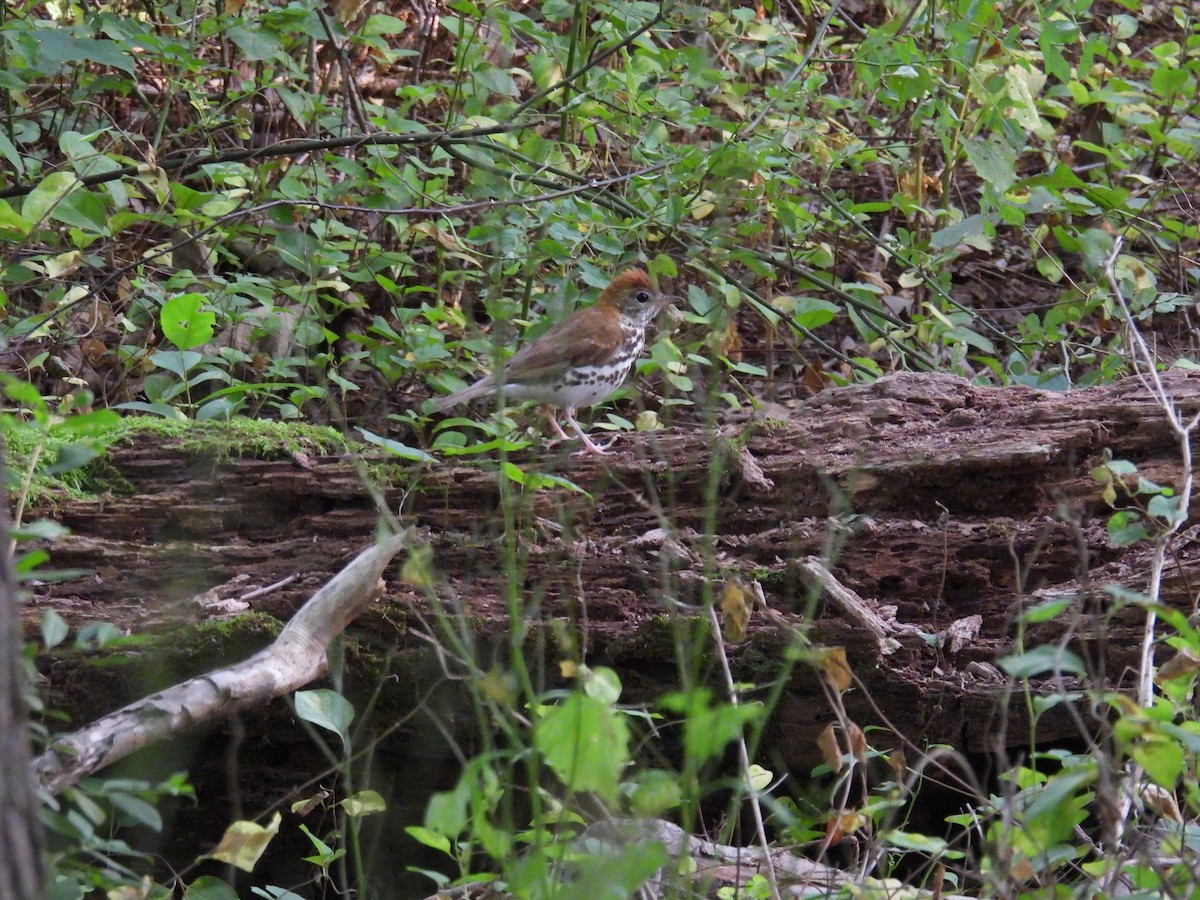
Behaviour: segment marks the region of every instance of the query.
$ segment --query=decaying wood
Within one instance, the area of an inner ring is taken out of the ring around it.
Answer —
[[[657,819],[601,821],[590,826],[575,840],[575,848],[582,856],[593,859],[612,858],[614,869],[621,865],[621,854],[627,848],[660,844],[674,862],[660,870],[642,887],[643,895],[652,897],[675,896],[672,887],[686,883],[685,896],[716,897],[721,888],[733,888],[735,895],[746,888],[751,879],[765,869],[765,855],[762,849],[721,844],[691,835],[674,823]],[[839,896],[847,887],[866,894],[895,895],[921,900],[939,896],[945,900],[966,900],[964,895],[937,893],[868,878],[813,861],[783,848],[771,851],[771,862],[779,877],[779,896],[791,898],[824,898]],[[426,900],[470,900],[474,898],[496,900],[510,895],[496,889],[493,883],[477,882],[441,891]],[[570,863],[563,866],[569,882]],[[691,864],[679,864],[685,856]]]
[[[590,856],[618,856],[623,848],[653,842],[660,843],[675,860],[685,856],[695,863],[694,867],[681,867],[677,864],[661,871],[647,884],[652,890],[672,884],[671,870],[676,873],[689,871],[688,880],[705,890],[705,896],[716,896],[715,887],[728,885],[742,890],[754,875],[761,872],[765,865],[765,852],[759,848],[725,845],[689,834],[672,822],[654,819],[598,822],[588,827],[576,842],[578,849]],[[873,882],[861,875],[818,863],[782,848],[771,851],[771,861],[780,878],[781,896],[800,898],[832,897],[850,885],[869,893],[874,888],[886,895],[889,891],[883,882]],[[933,892],[900,887],[896,882],[891,888],[917,900],[934,896]],[[946,900],[966,900],[958,895],[940,894]],[[670,896],[656,892],[653,896]]]
[[[608,458],[579,459],[568,444],[510,456],[524,471],[558,475],[586,491],[512,489],[515,532],[506,536],[501,485],[493,462],[387,463],[387,500],[433,549],[433,590],[486,634],[507,632],[514,577],[525,621],[570,619],[590,663],[616,666],[631,700],[654,698],[673,686],[671,617],[721,590],[711,580],[731,573],[762,588],[771,610],[818,642],[845,645],[859,685],[844,700],[855,721],[886,724],[915,742],[938,742],[977,752],[1028,745],[1033,725],[1016,712],[999,717],[1006,690],[995,663],[1015,646],[1018,612],[1050,596],[1071,598],[1070,610],[1023,641],[1061,642],[1104,660],[1112,685],[1125,686],[1137,653],[1140,613],[1114,607],[1101,588],[1109,582],[1137,591],[1145,585],[1147,547],[1114,547],[1104,526],[1110,513],[1091,471],[1108,456],[1130,459],[1149,480],[1171,486],[1179,475],[1176,440],[1152,398],[1136,380],[1071,392],[983,388],[949,376],[905,375],[820,394],[804,404],[720,426],[716,433],[686,422],[659,432],[620,436]],[[179,443],[147,438],[113,450],[107,462],[129,485],[98,501],[66,503],[54,513],[74,531],[55,551],[55,565],[90,568],[92,578],[40,588],[36,608],[55,607],[72,623],[105,618],[137,631],[213,613],[186,600],[203,593],[285,619],[375,525],[375,508],[351,460],[313,455],[307,460],[214,459]],[[833,719],[816,679],[804,671],[794,678],[772,720],[772,736],[788,764],[799,768],[821,761],[815,739]],[[738,679],[763,680],[790,640],[789,628],[757,615],[745,643],[729,649]],[[1163,600],[1191,612],[1200,546],[1188,529],[1175,542]],[[393,627],[396,617],[359,622],[356,638],[412,648],[421,642]],[[429,613],[428,590],[387,577],[390,609]],[[1166,385],[1186,413],[1200,408],[1200,375],[1171,372]],[[1058,707],[1038,720],[1036,737],[1051,740],[1079,734],[1077,720]],[[810,604],[814,557],[844,592]],[[295,579],[264,595],[254,591],[291,576]],[[519,571],[506,571],[506,552],[520,560]],[[853,619],[842,601],[857,597]]]
[[[334,638],[382,592],[381,575],[393,557],[407,543],[407,536],[387,536],[358,556],[305,604],[294,616],[270,646],[242,662],[190,679],[100,718],[78,732],[59,738],[32,765],[43,789],[55,794],[74,784],[87,775],[125,757],[148,744],[165,739],[214,718],[228,716],[304,686],[324,674],[328,666],[327,649]]]

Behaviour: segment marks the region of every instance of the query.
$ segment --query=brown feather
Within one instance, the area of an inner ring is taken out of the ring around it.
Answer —
[[[597,365],[606,361],[623,339],[623,333],[617,311],[607,304],[598,304],[577,311],[519,350],[508,362],[504,370],[506,380],[534,381],[548,379],[575,365]]]
[[[641,269],[630,269],[616,276],[604,290],[593,306],[576,311],[519,350],[504,366],[500,374],[505,383],[547,381],[572,367],[605,364],[625,338],[620,309],[623,299],[639,291],[653,291],[648,275]],[[467,387],[443,397],[434,398],[434,409],[440,412],[460,404],[495,393],[497,374],[484,377]]]
[[[598,303],[607,303],[615,305],[619,302],[621,295],[630,291],[645,290],[649,291],[653,290],[648,274],[642,269],[630,269],[620,274],[613,279],[601,294]]]

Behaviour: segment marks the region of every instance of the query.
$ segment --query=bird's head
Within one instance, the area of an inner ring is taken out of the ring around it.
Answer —
[[[653,286],[646,272],[640,269],[630,269],[615,277],[602,293],[598,304],[610,307],[637,327],[645,328],[662,307],[670,304],[679,298],[659,293]]]

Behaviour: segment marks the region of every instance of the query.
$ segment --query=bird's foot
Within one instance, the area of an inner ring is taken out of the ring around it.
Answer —
[[[580,440],[584,443],[585,449],[571,455],[578,456],[587,453],[604,456],[608,454],[608,449],[616,440],[616,435],[603,446],[599,445],[586,434],[575,419],[571,410],[565,410],[565,417],[567,422],[573,429]]]
[[[587,436],[581,433],[580,436],[585,445],[584,449],[579,450],[572,453],[572,457],[583,457],[589,454],[605,456],[611,455],[609,448],[613,446],[619,438],[615,435],[604,444],[598,444]]]
[[[548,405],[542,404],[541,411],[549,422],[556,435],[559,440],[570,440],[569,436],[562,428],[559,424],[556,417]]]

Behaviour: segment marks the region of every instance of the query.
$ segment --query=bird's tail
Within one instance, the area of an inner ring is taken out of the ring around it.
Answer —
[[[440,413],[459,405],[491,394],[494,390],[493,380],[491,376],[487,376],[479,381],[467,387],[444,396],[433,399],[433,410]]]

